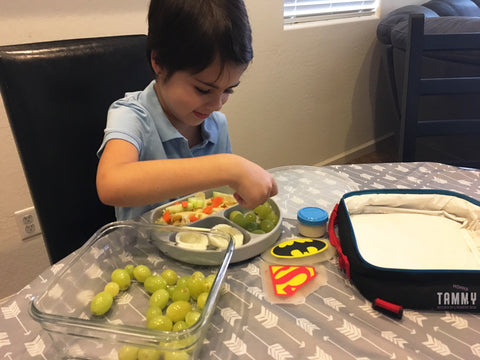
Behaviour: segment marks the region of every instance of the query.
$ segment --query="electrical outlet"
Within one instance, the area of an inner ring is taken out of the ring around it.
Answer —
[[[34,207],[24,209],[15,212],[15,217],[20,233],[22,239],[24,240],[41,233],[39,222]]]

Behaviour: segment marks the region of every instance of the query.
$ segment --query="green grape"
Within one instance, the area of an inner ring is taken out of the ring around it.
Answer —
[[[145,265],[137,265],[134,269],[133,274],[136,280],[142,283],[150,276],[152,275],[151,270]]]
[[[216,278],[216,274],[211,274],[207,276],[205,280],[205,285],[206,291],[210,291]]]
[[[175,285],[168,285],[167,284],[166,289],[168,292],[170,296],[171,299],[174,291],[177,287],[176,285]]]
[[[244,227],[247,231],[252,232],[259,229],[259,224],[258,224],[255,222],[247,222]]]
[[[200,271],[195,271],[191,276],[191,278],[196,278],[200,279],[205,280],[205,275]]]
[[[191,276],[181,276],[177,281],[177,286],[186,286],[188,281],[190,277]]]
[[[112,281],[112,282],[107,283],[104,288],[104,291],[111,294],[113,298],[114,297],[119,293],[120,288],[118,284],[118,283]]]
[[[197,306],[201,309],[203,309],[209,294],[208,292],[202,292],[197,298]]]
[[[170,317],[163,315],[159,315],[154,317],[147,320],[147,324],[146,327],[150,329],[153,329],[165,331],[171,331],[172,329],[173,323]]]
[[[190,291],[188,287],[186,286],[177,286],[173,292],[171,297],[172,299],[172,301],[177,301],[181,300],[188,301],[190,298]]]
[[[161,308],[159,309],[164,309],[167,304],[169,300],[170,296],[167,290],[165,289],[159,289],[152,294],[149,301],[150,306],[155,306]]]
[[[258,234],[265,234],[265,231],[261,230],[262,229],[257,229],[255,230],[251,233]]]
[[[232,211],[229,215],[229,218],[232,222],[235,216],[240,214],[241,215],[243,216],[243,213],[237,210]]]
[[[128,273],[131,279],[133,279],[133,274],[134,266],[133,264],[129,264],[124,267],[124,268]]]
[[[275,225],[277,224],[279,220],[279,216],[272,211],[266,218],[267,219],[271,221]]]
[[[147,320],[152,318],[156,316],[163,315],[163,312],[161,308],[156,306],[151,306],[147,309],[146,313],[146,316]]]
[[[272,208],[264,204],[261,204],[254,209],[254,212],[258,215],[260,219],[264,219],[272,212]]]
[[[201,315],[201,313],[195,310],[188,312],[185,316],[185,321],[188,327],[190,327],[197,322]]]
[[[119,285],[120,290],[126,290],[130,286],[131,280],[130,276],[127,271],[128,270],[122,269],[116,269],[112,272],[111,276],[111,280]]]
[[[143,348],[138,350],[138,360],[160,360],[162,355],[162,353],[160,350],[147,348]]]
[[[173,331],[180,331],[185,329],[188,328],[187,323],[185,321],[181,320],[182,321],[178,321],[173,325],[172,330]]]
[[[260,228],[267,233],[271,231],[275,226],[271,220],[265,219],[263,220],[262,220],[260,224]]]
[[[151,275],[144,280],[144,288],[151,294],[160,289],[165,289],[167,285],[167,283],[163,277],[156,275]]]
[[[244,227],[246,225],[247,221],[245,218],[246,217],[242,214],[237,214],[232,220],[234,223],[242,227]]]
[[[119,350],[118,355],[118,360],[137,360],[139,350],[137,347],[125,345]]]
[[[167,307],[166,311],[166,315],[171,321],[175,322],[183,320],[185,320],[185,316],[188,312],[192,310],[192,307],[190,303],[186,301],[180,300],[178,301],[173,302]]]
[[[199,278],[200,277],[195,277],[191,276],[187,283],[187,286],[190,291],[190,295],[193,299],[197,299],[198,295],[205,291],[206,288],[205,283],[205,279]]]
[[[245,214],[245,219],[246,217],[247,222],[256,222],[257,220],[257,216],[254,211],[250,211]]]
[[[113,302],[113,298],[111,294],[104,291],[98,293],[93,299],[91,303],[90,309],[93,315],[97,315],[97,316],[105,314],[111,307]]]
[[[174,340],[168,341],[170,340],[163,341],[159,341],[158,346],[165,349],[176,349],[184,346],[183,343],[188,340],[186,339],[182,339],[184,340]]]
[[[166,283],[169,285],[175,285],[178,279],[178,275],[177,274],[174,270],[170,269],[166,269],[161,273],[161,277],[165,279]]]
[[[188,360],[191,358],[189,354],[185,351],[166,351],[164,354],[164,360]]]

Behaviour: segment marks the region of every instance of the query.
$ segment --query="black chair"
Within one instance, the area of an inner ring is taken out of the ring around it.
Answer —
[[[146,55],[146,35],[130,35],[84,39],[77,39],[0,47],[0,87],[7,114],[20,156],[34,205],[36,209],[50,261],[55,263],[84,244],[99,227],[115,219],[113,208],[102,204],[97,197],[95,179],[98,160],[96,154],[103,137],[108,107],[115,100],[122,97],[128,91],[143,90],[153,77]]]
[[[402,99],[400,139],[400,157],[402,161],[429,160],[441,161],[452,165],[472,167],[480,167],[480,104],[477,112],[473,116],[467,117],[458,114],[462,109],[447,108],[438,118],[426,119],[420,117],[422,101],[437,102],[434,106],[440,108],[444,99],[449,96],[458,96],[466,98],[474,94],[480,94],[480,76],[445,74],[433,77],[424,75],[426,69],[422,68],[422,57],[434,51],[446,53],[452,51],[458,54],[462,51],[480,50],[480,33],[444,34],[424,34],[424,14],[415,14],[410,16]],[[441,150],[444,158],[418,158],[418,140],[428,138],[441,138],[444,146]],[[473,143],[475,147],[467,148],[468,140]]]

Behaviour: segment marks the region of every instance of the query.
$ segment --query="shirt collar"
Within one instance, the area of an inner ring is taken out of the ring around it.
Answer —
[[[147,103],[147,109],[151,109],[151,115],[154,120],[154,123],[161,138],[162,142],[164,142],[178,138],[184,138],[178,131],[170,122],[166,116],[160,103],[155,92],[154,88],[155,80],[153,80],[146,89],[143,94],[145,97],[144,101]]]

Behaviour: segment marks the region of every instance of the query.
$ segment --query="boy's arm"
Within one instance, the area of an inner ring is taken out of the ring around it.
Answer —
[[[219,154],[192,158],[143,161],[138,161],[138,153],[136,148],[131,144],[123,140],[110,140],[106,145],[100,160],[97,172],[97,190],[101,201],[108,205],[128,207],[151,204],[203,190],[228,185],[235,191],[235,196],[240,205],[247,208],[253,208],[277,193],[277,185],[271,174],[256,164],[236,155],[230,154]]]

